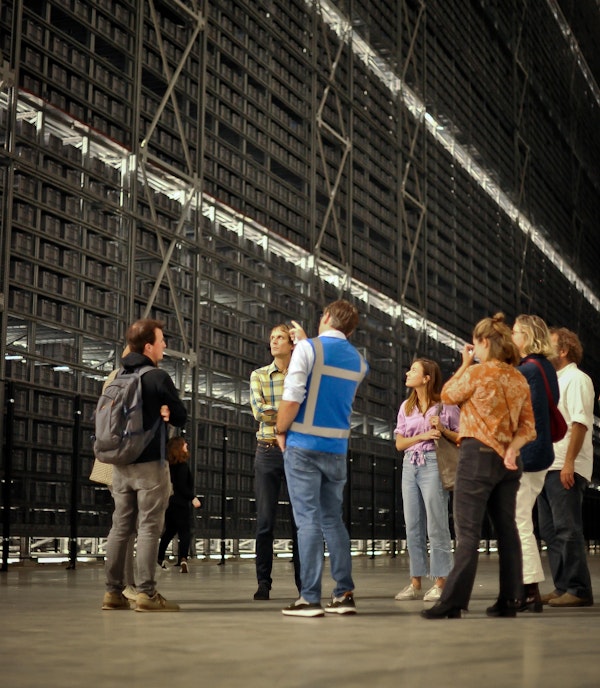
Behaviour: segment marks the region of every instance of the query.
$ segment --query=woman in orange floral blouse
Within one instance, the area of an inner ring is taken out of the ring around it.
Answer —
[[[500,562],[500,590],[497,602],[486,610],[488,616],[515,617],[522,589],[522,561],[520,541],[515,522],[515,503],[522,467],[518,451],[537,436],[528,382],[515,367],[520,358],[503,314],[482,320],[473,329],[473,345],[464,345],[461,367],[442,389],[441,398],[444,404],[457,404],[461,407],[459,432],[460,452],[454,495],[454,517],[457,541],[453,568],[448,577],[440,599],[432,608],[421,611],[425,619],[460,618],[462,609],[467,610],[475,579],[483,519],[487,508],[495,528]],[[481,362],[473,366],[476,358]]]

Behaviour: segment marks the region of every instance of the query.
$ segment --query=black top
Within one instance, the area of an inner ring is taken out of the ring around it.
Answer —
[[[156,369],[145,373],[142,378],[143,418],[144,429],[151,429],[160,415],[160,406],[167,405],[170,410],[170,418],[169,423],[177,427],[181,427],[185,425],[187,418],[187,410],[182,402],[171,378],[167,372],[156,367],[151,359],[142,354],[132,352],[122,359],[122,364],[127,373],[143,366],[152,366]],[[160,423],[153,439],[149,443],[135,463],[139,463],[160,460],[161,456],[160,440],[161,436]]]
[[[170,464],[170,475],[174,493],[170,499],[170,505],[180,507],[188,508],[195,495],[193,485],[193,478],[187,461],[182,463]]]
[[[550,430],[550,414],[545,384],[541,372],[536,364],[526,359],[536,359],[543,367],[554,401],[558,404],[559,396],[559,387],[556,372],[553,366],[545,356],[534,354],[528,354],[520,363],[518,368],[528,381],[530,388],[532,405],[534,413],[537,436],[535,440],[525,445],[521,450],[521,456],[523,463],[524,471],[529,472],[544,470],[554,463],[554,453]]]

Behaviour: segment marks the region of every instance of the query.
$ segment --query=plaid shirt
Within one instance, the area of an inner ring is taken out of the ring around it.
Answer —
[[[256,436],[258,440],[275,440],[274,428],[276,424],[277,415],[276,414],[282,397],[285,375],[283,371],[279,371],[274,361],[268,365],[253,371],[250,378],[250,402],[254,417],[260,423]],[[266,413],[273,410],[275,413]]]

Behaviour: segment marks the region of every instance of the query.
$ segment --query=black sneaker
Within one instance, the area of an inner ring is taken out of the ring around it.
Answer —
[[[332,596],[331,602],[325,607],[325,612],[343,614],[355,614],[357,610],[356,609],[355,603],[352,592],[347,592],[342,596],[337,598]]]
[[[270,596],[270,589],[266,583],[259,583],[258,588],[254,596],[254,600],[269,600]]]
[[[282,613],[289,616],[308,617],[319,617],[324,616],[324,611],[320,604],[316,603],[307,603],[301,596],[292,604],[282,609]]]

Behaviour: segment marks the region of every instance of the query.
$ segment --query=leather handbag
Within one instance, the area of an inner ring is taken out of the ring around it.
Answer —
[[[459,454],[459,448],[455,443],[448,440],[442,435],[439,439],[435,440],[436,448],[436,456],[438,465],[438,469],[443,488],[451,492],[454,488]]]
[[[561,412],[554,401],[544,369],[540,362],[533,358],[527,358],[524,362],[532,362],[537,366],[541,373],[545,386],[549,409],[550,429],[551,438],[553,443],[557,442],[563,439],[567,432],[568,426]]]
[[[438,469],[443,488],[451,492],[454,488],[459,455],[459,447],[453,442],[441,435],[439,439],[435,440],[436,448],[436,456],[438,465]],[[441,409],[441,403],[438,408],[438,416]]]

